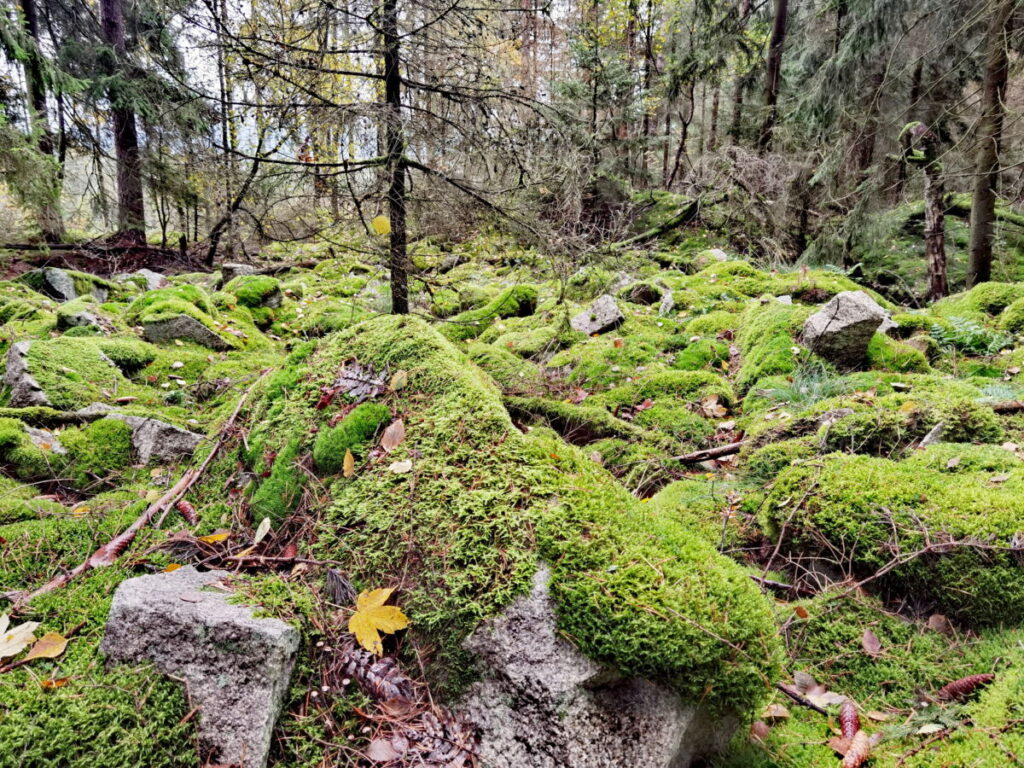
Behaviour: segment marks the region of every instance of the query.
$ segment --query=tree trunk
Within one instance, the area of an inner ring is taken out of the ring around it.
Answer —
[[[742,131],[742,117],[744,97],[744,88],[743,77],[737,73],[733,94],[733,108],[729,133],[733,145],[738,144],[740,140]],[[750,15],[751,7],[751,0],[741,0],[739,12],[739,33],[744,30]]]
[[[926,137],[923,143],[925,157],[924,162],[925,184],[924,188],[925,208],[925,222],[924,231],[929,287],[929,301],[936,301],[948,295],[945,243],[944,208],[944,184],[942,178],[942,168],[938,158],[936,143],[934,137]]]
[[[383,58],[385,82],[385,119],[386,167],[389,178],[388,196],[390,223],[389,261],[392,304],[392,313],[404,314],[409,312],[408,294],[406,214],[406,174],[404,133],[402,123],[401,105],[400,39],[398,29],[397,0],[383,0],[382,11],[382,31],[384,46]]]
[[[127,100],[114,87],[108,95],[112,105],[111,109],[117,170],[118,210],[118,234],[127,243],[145,244],[145,211],[142,178],[142,166],[134,111],[125,105]],[[101,0],[100,7],[104,41],[113,49],[118,68],[123,65],[126,52],[124,14],[121,0]]]
[[[708,152],[715,151],[717,144],[718,124],[720,105],[720,87],[716,83],[713,92],[709,131],[706,148]]]
[[[967,278],[968,287],[991,280],[996,195],[999,176],[999,153],[1005,114],[1005,98],[1008,76],[1007,39],[1016,2],[1012,0],[997,0],[986,36],[986,58],[981,100],[981,113],[976,134],[978,143],[975,171],[975,180],[970,225],[970,260]]]
[[[42,238],[47,242],[60,242],[64,239],[65,231],[60,204],[63,170],[60,165],[48,120],[47,97],[40,59],[42,55],[39,37],[37,9],[34,0],[21,0],[25,32],[32,42],[32,48],[28,53],[24,67],[29,107],[31,128],[37,135],[37,145],[40,152],[54,158],[56,166],[53,170],[52,185],[47,199],[41,203],[37,216]]]
[[[765,103],[767,111],[759,136],[758,147],[761,153],[767,152],[771,148],[777,115],[777,103],[781,77],[781,67],[788,17],[788,0],[775,0],[775,12],[769,47],[766,72]]]

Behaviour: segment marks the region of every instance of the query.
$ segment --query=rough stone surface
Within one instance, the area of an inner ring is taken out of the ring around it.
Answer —
[[[132,444],[135,455],[139,463],[147,464],[152,460],[163,462],[175,461],[192,455],[195,449],[204,438],[202,435],[185,430],[171,424],[155,419],[129,415],[113,412],[108,417],[123,421],[132,427]]]
[[[484,678],[472,686],[461,705],[481,730],[480,764],[486,768],[616,768],[633,765],[648,768],[685,768],[698,758],[724,749],[739,723],[735,717],[711,717],[697,707],[682,702],[676,694],[646,680],[619,678],[584,656],[557,633],[553,603],[548,594],[549,571],[543,567],[537,572],[531,594],[515,603],[467,639],[465,646],[479,657]]]
[[[871,338],[887,318],[887,312],[863,291],[847,291],[838,294],[805,322],[801,338],[804,344],[817,354],[844,369],[853,369],[863,365]]]
[[[58,329],[62,330],[74,327],[90,326],[102,329],[110,325],[104,322],[97,314],[84,310],[73,313],[60,313],[57,317],[57,325]]]
[[[624,316],[611,295],[605,294],[594,301],[590,308],[572,318],[570,322],[573,329],[588,335],[607,332],[616,328],[625,320]]]
[[[61,302],[67,302],[77,298],[78,294],[75,287],[73,278],[61,269],[53,267],[45,267],[40,270],[42,277],[42,290],[49,297]]]
[[[59,441],[56,435],[47,430],[26,426],[25,431],[35,446],[43,449],[58,455],[64,455],[68,452]]]
[[[168,342],[177,339],[190,340],[215,350],[227,350],[232,348],[223,338],[194,318],[188,315],[179,315],[168,319],[145,323],[143,336],[149,341],[156,343]]]
[[[48,406],[51,402],[36,379],[30,374],[28,364],[28,352],[32,342],[26,341],[13,343],[7,354],[4,382],[11,390],[9,398],[9,406],[15,407]]]
[[[665,290],[662,295],[659,307],[659,316],[666,316],[673,312],[676,306],[672,290]]]
[[[251,275],[256,273],[256,268],[252,265],[237,263],[226,263],[221,265],[220,269],[221,275],[221,285],[225,285],[236,277],[243,275]]]
[[[132,274],[142,277],[145,281],[147,290],[154,290],[166,287],[170,285],[169,280],[163,275],[152,270],[142,268]]]
[[[227,603],[228,592],[215,585],[228,574],[223,571],[199,572],[190,566],[175,571],[129,579],[121,583],[114,596],[101,649],[112,661],[136,663],[150,661],[163,673],[185,681],[192,702],[199,710],[200,764],[213,763],[255,768],[265,767],[274,724],[279,716],[299,644],[299,632],[278,619],[255,619],[251,608]]]

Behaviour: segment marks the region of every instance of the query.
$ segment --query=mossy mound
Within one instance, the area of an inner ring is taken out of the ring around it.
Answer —
[[[236,296],[239,303],[245,307],[256,308],[280,302],[282,293],[280,283],[276,278],[266,275],[240,275],[224,286],[223,292]]]
[[[958,460],[937,468],[928,458],[931,448],[923,456],[900,462],[864,456],[833,455],[782,471],[760,515],[769,537],[783,536],[783,545],[793,552],[818,553],[839,559],[838,568],[851,567],[862,577],[871,577],[886,569],[871,585],[892,596],[912,596],[925,607],[931,606],[965,622],[978,625],[1015,623],[1024,618],[1024,574],[1015,555],[1020,527],[1020,495],[1024,486],[1024,463],[1006,472],[993,473],[977,461],[967,463],[980,468],[961,472]],[[955,449],[943,445],[941,455],[971,456],[979,448],[962,444]],[[980,449],[987,460],[991,451]]]
[[[777,665],[779,649],[766,603],[741,570],[677,520],[665,520],[625,492],[606,471],[548,430],[536,429],[525,435],[514,427],[491,381],[440,335],[415,318],[381,317],[325,339],[315,351],[307,349],[268,387],[260,404],[254,407],[247,459],[259,473],[272,454],[271,472],[256,494],[291,467],[300,489],[306,477],[298,472],[314,440],[311,428],[328,422],[338,406],[316,409],[321,387],[332,382],[348,359],[377,370],[408,370],[409,384],[383,401],[404,420],[407,437],[391,454],[366,464],[350,478],[327,478],[331,500],[316,548],[324,557],[344,560],[358,586],[377,586],[383,573],[407,573],[402,601],[417,631],[436,644],[451,689],[473,674],[460,648],[461,639],[527,589],[539,559],[551,564],[559,626],[588,655],[624,673],[648,677],[716,710],[744,710],[762,697]],[[412,461],[410,473],[388,470],[392,461]]]
[[[535,285],[517,285],[506,289],[484,306],[452,316],[443,327],[443,333],[450,339],[455,341],[475,338],[500,317],[521,317],[532,315],[536,309],[538,300],[538,291]]]

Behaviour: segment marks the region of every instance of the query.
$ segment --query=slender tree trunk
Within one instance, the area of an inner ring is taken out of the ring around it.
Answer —
[[[715,151],[717,144],[718,124],[720,105],[720,86],[716,84],[714,87],[712,101],[709,132],[706,148],[708,152]]]
[[[397,0],[382,0],[382,31],[384,47],[383,59],[385,82],[385,123],[386,167],[389,178],[388,196],[390,223],[389,261],[392,302],[392,312],[401,315],[409,312],[408,293],[406,212],[407,195],[406,184],[405,143],[402,122],[400,39],[398,29]]]
[[[128,243],[145,244],[145,213],[142,177],[142,166],[134,111],[126,105],[126,99],[113,88],[109,96],[112,105],[111,109],[117,170],[118,208],[118,234]],[[101,0],[100,7],[104,40],[113,49],[117,67],[122,67],[126,53],[125,28],[122,0]]]
[[[970,260],[967,279],[968,287],[991,280],[996,196],[999,177],[999,153],[1005,114],[1005,98],[1008,76],[1008,37],[1016,0],[996,0],[986,37],[986,59],[982,92],[981,113],[976,134],[978,142],[975,171],[975,178],[970,225]]]
[[[945,246],[945,206],[944,199],[945,195],[941,164],[938,158],[938,150],[934,136],[925,136],[923,143],[924,155],[923,168],[925,175],[924,197],[925,201],[925,224],[924,231],[929,289],[929,300],[934,301],[942,298],[948,294],[947,265]]]
[[[32,130],[37,134],[37,145],[40,152],[54,158],[56,166],[53,170],[52,185],[47,199],[40,206],[37,216],[42,238],[47,242],[60,242],[64,239],[65,231],[60,205],[63,170],[58,157],[49,124],[46,89],[42,71],[37,10],[34,0],[21,0],[25,31],[32,42],[32,49],[28,54],[24,68]]]
[[[788,0],[775,0],[775,13],[769,45],[766,73],[765,102],[767,111],[759,134],[758,147],[761,153],[767,152],[771,148],[777,115],[777,104],[781,78],[781,66],[788,19]]]
[[[742,131],[742,119],[744,96],[744,84],[742,75],[737,74],[733,90],[732,109],[732,115],[729,133],[731,141],[734,145],[739,143]],[[739,33],[745,29],[751,12],[751,0],[741,0],[739,11]]]

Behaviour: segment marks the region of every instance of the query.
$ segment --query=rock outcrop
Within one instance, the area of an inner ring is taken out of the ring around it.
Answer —
[[[466,640],[464,645],[480,659],[484,679],[472,686],[462,705],[481,730],[480,763],[488,768],[618,768],[625,766],[652,768],[687,768],[694,760],[724,749],[738,725],[737,717],[712,717],[698,706],[681,701],[674,692],[643,679],[621,679],[583,655],[557,632],[553,602],[546,587],[551,573],[542,566],[535,575],[532,593],[516,602]]]
[[[604,333],[615,329],[624,322],[625,318],[612,296],[606,293],[595,300],[589,309],[574,316],[570,322],[572,328],[587,335]]]
[[[871,338],[889,317],[887,312],[864,291],[844,291],[834,297],[817,312],[808,318],[804,324],[801,339],[804,344],[817,354],[844,369],[853,369],[863,365]]]
[[[186,314],[167,317],[143,323],[143,335],[146,340],[156,343],[170,342],[176,339],[188,340],[218,351],[231,350],[231,345],[223,338],[198,320]]]
[[[201,573],[189,566],[172,572],[139,577],[122,582],[114,594],[101,650],[112,662],[151,662],[163,673],[185,682],[191,700],[198,709],[201,762],[255,768],[265,767],[273,728],[280,712],[299,645],[298,631],[278,619],[255,619],[251,608],[227,602],[229,591],[218,582],[228,574],[222,570]]]

